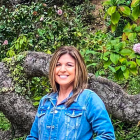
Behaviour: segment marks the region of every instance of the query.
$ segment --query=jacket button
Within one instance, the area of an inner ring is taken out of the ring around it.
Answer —
[[[55,109],[54,113],[58,113],[57,109],[56,111]]]

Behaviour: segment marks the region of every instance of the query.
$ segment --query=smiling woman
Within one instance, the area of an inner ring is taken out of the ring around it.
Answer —
[[[56,65],[55,72],[55,79],[56,83],[58,83],[60,87],[71,88],[71,90],[73,89],[73,85],[75,77],[75,62],[74,58],[72,58],[69,54],[65,54],[61,56],[58,61]]]
[[[86,89],[87,85],[87,73],[86,66],[83,59],[78,50],[74,47],[69,46],[65,46],[59,48],[54,54],[50,63],[49,76],[50,81],[53,91],[51,94],[45,96],[41,99],[35,119],[31,129],[30,135],[28,136],[26,140],[67,140],[93,140],[93,134],[97,134],[95,140],[115,140],[114,131],[112,124],[103,102],[96,93],[88,89]]]

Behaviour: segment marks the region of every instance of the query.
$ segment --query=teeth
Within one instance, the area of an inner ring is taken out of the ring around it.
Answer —
[[[66,78],[68,76],[64,75],[60,75],[60,78]]]

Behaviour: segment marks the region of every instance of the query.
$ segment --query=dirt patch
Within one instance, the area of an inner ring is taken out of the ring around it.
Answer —
[[[95,30],[93,29],[100,30],[105,30],[106,28],[104,19],[104,15],[103,6],[102,5],[104,1],[107,1],[105,0],[93,0],[92,2],[95,6],[95,11],[93,11],[93,16],[94,14],[95,19],[92,26],[93,26],[92,29]]]

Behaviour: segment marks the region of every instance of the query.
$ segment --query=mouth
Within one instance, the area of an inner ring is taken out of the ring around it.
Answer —
[[[57,75],[62,79],[66,79],[68,76],[69,75]]]

